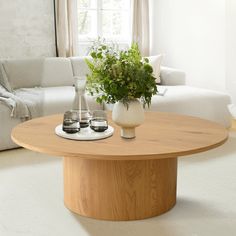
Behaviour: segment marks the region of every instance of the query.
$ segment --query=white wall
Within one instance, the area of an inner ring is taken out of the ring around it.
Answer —
[[[152,41],[151,54],[163,53],[165,55],[164,64],[168,66],[179,68],[185,71],[187,75],[187,84],[195,86],[209,88],[217,90],[225,90],[225,4],[225,0],[152,0],[151,14],[152,18]]]
[[[234,0],[226,0],[226,87],[227,91],[229,91],[233,99],[233,101],[236,105],[236,1]]]
[[[55,56],[55,51],[53,17],[53,0],[0,0],[0,58],[22,58],[42,56]]]

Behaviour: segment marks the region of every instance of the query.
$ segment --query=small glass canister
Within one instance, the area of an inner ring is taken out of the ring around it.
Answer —
[[[95,110],[97,111],[93,111],[91,120],[90,121],[90,128],[96,132],[103,132],[108,129],[108,125],[106,112],[102,110]]]
[[[80,127],[79,116],[78,112],[73,110],[69,110],[71,111],[66,111],[64,115],[63,122],[63,128],[62,128],[64,132],[69,133],[76,133],[80,131]]]

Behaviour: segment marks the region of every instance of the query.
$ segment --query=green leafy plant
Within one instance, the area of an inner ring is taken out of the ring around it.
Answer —
[[[115,44],[108,45],[102,40],[95,42],[90,52],[91,60],[87,59],[85,60],[91,72],[87,77],[87,89],[91,95],[97,95],[97,102],[100,103],[104,102],[109,103],[113,103],[120,101],[126,104],[131,100],[140,98],[144,105],[150,105],[152,96],[157,93],[157,88],[153,74],[153,70],[147,58],[142,59],[137,43],[133,43],[131,47],[127,50],[119,50]]]

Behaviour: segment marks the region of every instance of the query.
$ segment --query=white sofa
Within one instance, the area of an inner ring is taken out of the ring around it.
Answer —
[[[17,95],[21,88],[35,88],[40,87],[42,92],[42,110],[40,116],[66,112],[65,111],[71,109],[74,97],[73,76],[83,76],[88,73],[88,69],[83,57],[77,57],[73,58],[52,58],[36,59],[14,60],[2,60],[0,63],[0,80],[5,88]],[[200,117],[220,123],[226,127],[230,127],[230,115],[227,109],[227,105],[230,104],[230,97],[226,94],[204,89],[185,86],[185,74],[181,71],[165,67],[161,68],[161,79],[162,83],[161,87],[166,87],[167,90],[164,96],[156,95],[153,97],[151,107],[146,110],[158,111],[173,112]],[[4,104],[0,102],[0,150],[15,148],[17,145],[12,142],[10,136],[12,128],[23,121],[19,119],[10,117],[11,109]],[[87,97],[89,104],[91,110],[98,109],[103,109],[103,107],[97,104],[94,98],[88,95]]]

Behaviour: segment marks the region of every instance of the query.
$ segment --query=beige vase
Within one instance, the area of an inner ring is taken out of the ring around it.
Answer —
[[[121,127],[121,137],[130,139],[135,137],[135,128],[140,125],[144,122],[144,112],[143,107],[141,103],[138,99],[133,99],[135,100],[131,100],[128,104],[128,107],[121,102],[120,101],[116,103],[115,104],[113,108],[112,114],[112,118],[115,123]]]

